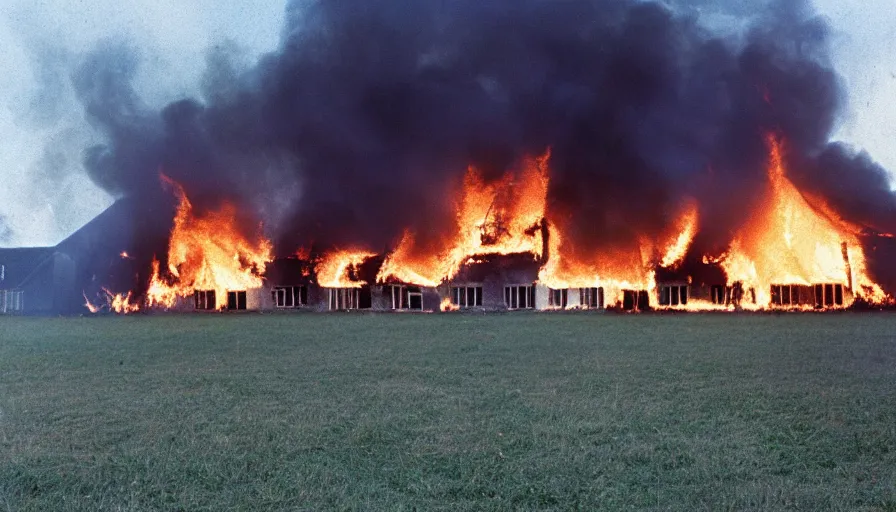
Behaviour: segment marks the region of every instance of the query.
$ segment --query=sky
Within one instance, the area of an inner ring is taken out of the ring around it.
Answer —
[[[83,171],[81,160],[84,148],[103,140],[86,122],[68,83],[74,61],[104,39],[126,40],[141,51],[142,61],[137,86],[144,101],[158,107],[172,100],[197,94],[207,50],[227,40],[234,42],[251,58],[276,48],[283,22],[286,0],[254,0],[250,6],[212,0],[6,0],[0,8],[0,68],[4,71],[0,80],[0,215],[12,232],[4,232],[0,221],[0,246],[54,245],[112,204],[112,198],[92,184]],[[845,81],[849,105],[835,138],[865,149],[896,178],[896,28],[896,3],[892,0],[814,0],[818,11],[828,18],[833,30],[834,65]]]

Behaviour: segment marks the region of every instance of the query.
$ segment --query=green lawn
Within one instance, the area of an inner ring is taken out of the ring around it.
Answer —
[[[618,315],[604,314],[406,315],[301,314],[153,316],[53,319],[0,318],[0,510],[377,510],[636,509],[725,510],[733,509],[896,510],[896,314],[767,315]]]

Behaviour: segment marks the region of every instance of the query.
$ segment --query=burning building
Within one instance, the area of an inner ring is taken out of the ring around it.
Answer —
[[[290,1],[279,49],[248,66],[220,47],[210,54],[202,97],[177,100],[156,111],[141,103],[133,84],[139,60],[134,49],[106,44],[85,57],[72,82],[88,118],[107,140],[85,152],[85,166],[95,183],[130,205],[122,244],[106,230],[108,254],[69,257],[113,272],[76,271],[71,281],[81,308],[170,310],[365,309],[401,310],[506,309],[734,310],[847,308],[855,304],[890,304],[896,287],[895,263],[896,202],[887,173],[865,154],[830,139],[844,108],[844,90],[828,56],[828,28],[806,1],[769,1],[734,31],[720,32],[678,4],[627,0],[501,0],[487,3],[377,0]],[[126,251],[132,257],[112,259],[112,246]]]

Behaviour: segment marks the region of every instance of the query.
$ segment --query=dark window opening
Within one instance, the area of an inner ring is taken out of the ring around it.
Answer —
[[[389,286],[390,291],[392,310],[422,310],[422,293],[419,287],[404,286],[398,285]]]
[[[194,308],[197,310],[212,310],[216,309],[216,294],[214,290],[194,290]]]
[[[535,307],[535,287],[532,285],[519,285],[515,286],[506,286],[504,290],[505,296],[505,304],[508,309],[531,309]]]
[[[247,291],[227,291],[227,308],[231,310],[247,310]]]
[[[549,306],[553,307],[562,308],[566,308],[568,303],[568,289],[549,289],[548,297],[549,299]]]
[[[368,309],[372,308],[372,291],[370,286],[365,285],[360,289],[359,294],[358,309]]]
[[[343,310],[352,310],[365,308],[365,303],[364,299],[363,288],[328,288],[328,309],[332,311]],[[371,302],[369,287],[367,289],[367,304]],[[368,309],[371,306],[367,305]]]
[[[711,285],[711,293],[712,303],[716,305],[722,305],[726,304],[727,300],[726,293],[726,287],[721,285]]]
[[[636,310],[645,311],[650,309],[649,298],[648,292],[643,290],[623,290],[623,310],[630,311]]]
[[[301,307],[307,305],[307,288],[304,286],[286,286],[284,287],[275,287],[272,291],[272,296],[274,301],[275,307],[284,309]]]
[[[835,284],[827,283],[825,284],[816,284],[814,287],[814,304],[816,308],[839,306],[843,306],[844,302],[843,284]]]
[[[802,287],[799,285],[771,285],[771,304],[778,306],[795,306],[802,303],[802,296],[800,291]]]
[[[450,288],[450,299],[452,304],[460,308],[464,308],[481,307],[483,303],[483,286],[458,286]]]
[[[673,306],[686,305],[688,301],[688,285],[664,285],[660,287],[659,304],[662,306]]]

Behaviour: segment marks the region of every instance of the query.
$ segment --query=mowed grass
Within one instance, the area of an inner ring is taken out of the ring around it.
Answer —
[[[294,315],[216,315],[50,319],[0,318],[0,510],[408,510],[607,509],[738,510],[743,509],[896,510],[896,316],[888,314],[780,315],[665,315],[553,314],[439,315],[298,314]]]

